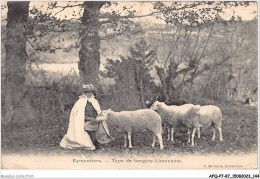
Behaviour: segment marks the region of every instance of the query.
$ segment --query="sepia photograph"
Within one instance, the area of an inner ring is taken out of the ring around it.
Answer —
[[[173,170],[184,169],[227,170],[258,169],[258,5],[256,1],[128,1],[1,1],[1,169],[117,169],[169,169]]]

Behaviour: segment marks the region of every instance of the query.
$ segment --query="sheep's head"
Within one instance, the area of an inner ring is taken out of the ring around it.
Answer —
[[[149,108],[151,107],[154,102],[155,101],[146,101],[146,107]]]
[[[190,120],[194,118],[194,115],[195,117],[197,113],[200,109],[200,105],[195,105],[188,111],[187,115],[187,119]]]
[[[155,111],[159,109],[163,104],[163,102],[156,101],[151,105],[150,109],[155,110]]]
[[[195,105],[191,113],[189,114],[191,114],[190,117],[190,118],[194,120],[199,118],[200,114],[199,113],[201,106],[199,105]]]
[[[160,95],[160,92],[158,95],[147,99],[150,99],[146,101],[146,107],[149,108],[150,108],[155,101],[157,101]]]
[[[111,109],[107,109],[109,110],[102,110],[100,114],[97,116],[96,120],[101,121],[107,120],[108,116],[108,115],[111,111]]]

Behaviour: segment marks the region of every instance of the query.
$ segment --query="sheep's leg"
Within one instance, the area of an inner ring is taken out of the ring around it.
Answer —
[[[197,128],[198,132],[198,138],[200,138],[200,127]]]
[[[212,137],[212,141],[215,141],[215,137],[216,131],[214,127],[212,129],[213,134]]]
[[[124,133],[124,146],[122,147],[126,148],[127,146],[127,133]]]
[[[154,147],[156,142],[156,136],[157,135],[153,134],[153,138],[152,147]]]
[[[173,137],[174,131],[174,127],[172,127],[171,130],[171,142],[175,143],[174,142],[174,138]]]
[[[171,140],[170,139],[170,129],[171,128],[167,127],[168,132],[168,136],[167,141]]]
[[[131,135],[131,131],[129,131],[128,134],[129,146],[129,148],[132,148]]]
[[[157,136],[159,140],[160,147],[161,151],[164,147],[163,144],[162,136],[159,132],[158,134],[155,135]]]
[[[190,139],[191,135],[190,137],[191,133],[190,128],[188,128],[188,133],[187,131],[188,136],[188,140],[187,143],[190,143]]]
[[[218,129],[220,137],[220,141],[223,141],[222,134],[222,130],[220,126]]]
[[[211,126],[212,134],[212,141],[215,141],[216,132],[216,128],[214,123],[212,122]]]
[[[192,134],[191,138],[192,136],[191,141],[191,146],[194,146],[194,139],[196,131],[196,128],[194,126],[192,133]]]

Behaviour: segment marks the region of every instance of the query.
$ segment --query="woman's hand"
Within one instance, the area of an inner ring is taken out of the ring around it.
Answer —
[[[104,121],[93,117],[88,117],[87,116],[86,121],[97,122],[101,122]]]
[[[93,121],[93,122],[97,120],[93,117],[87,117],[86,120],[89,121]]]

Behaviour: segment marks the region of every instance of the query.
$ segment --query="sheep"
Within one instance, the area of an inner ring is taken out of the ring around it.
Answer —
[[[156,146],[155,145],[156,140],[156,136],[158,137],[161,151],[163,149],[162,134],[161,136],[162,130],[161,118],[159,114],[154,111],[150,109],[138,109],[140,110],[132,111],[127,111],[115,112],[111,110],[102,110],[101,114],[97,115],[97,120],[110,120],[110,124],[116,128],[119,132],[124,132],[124,148],[127,147],[127,138],[128,136],[129,144],[129,148],[132,148],[132,144],[131,137],[132,131],[141,131],[145,129],[150,129],[153,133],[153,138],[152,147]]]
[[[222,114],[220,108],[216,106],[212,105],[202,106],[196,105],[195,107],[197,110],[191,115],[194,115],[190,117],[190,121],[185,121],[187,122],[186,124],[189,128],[193,128],[191,139],[191,146],[194,146],[194,138],[196,131],[200,127],[204,125],[210,125],[212,129],[213,133],[212,140],[213,142],[215,139],[216,128],[218,129],[220,138],[220,141],[223,141],[221,125],[222,125]],[[189,142],[190,140],[190,132],[189,134]]]
[[[168,132],[168,136],[167,140],[169,141],[170,139],[174,144],[174,136],[173,138],[174,128],[181,124],[185,124],[189,117],[193,112],[194,114],[195,106],[192,104],[186,104],[179,106],[169,106],[167,105],[163,102],[156,101],[151,105],[151,109],[152,109],[157,112],[161,116],[163,124],[167,127]]]

